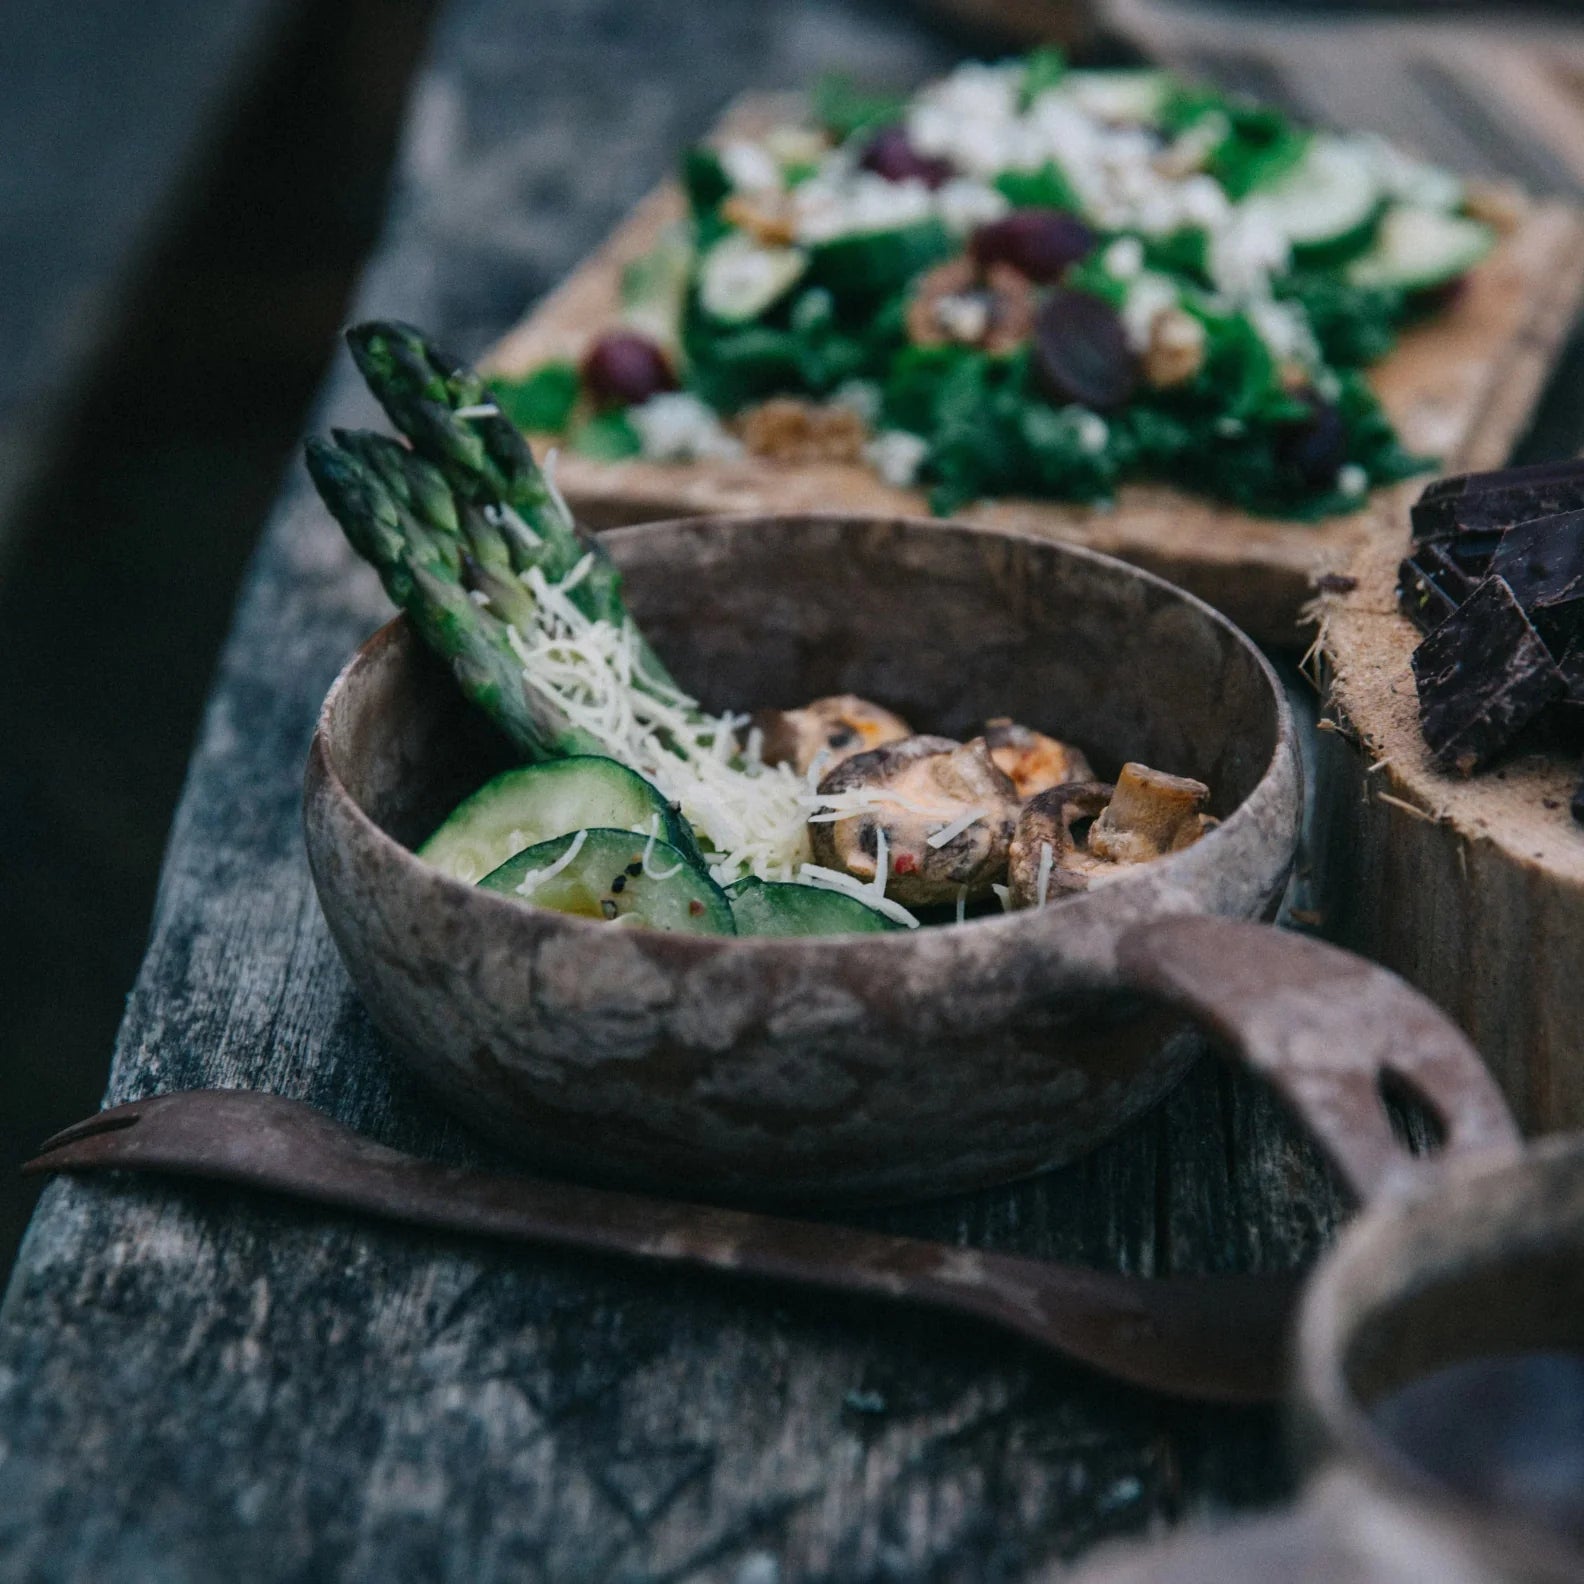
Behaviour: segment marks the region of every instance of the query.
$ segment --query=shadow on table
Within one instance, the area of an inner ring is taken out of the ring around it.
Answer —
[[[360,265],[377,234],[407,84],[432,7],[431,0],[354,0],[338,6],[294,4],[264,71],[129,297],[123,320],[43,478],[6,532],[13,549],[0,591],[0,1051],[0,1281],[37,1193],[13,1169],[43,1135],[97,1106],[125,993],[138,967],[171,810],[241,569],[292,455]],[[30,179],[50,181],[47,156]]]

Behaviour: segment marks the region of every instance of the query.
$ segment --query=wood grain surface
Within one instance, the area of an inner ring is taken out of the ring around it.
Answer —
[[[1404,334],[1396,350],[1370,373],[1372,383],[1409,449],[1426,456],[1506,457],[1528,420],[1536,395],[1571,322],[1557,305],[1571,305],[1584,274],[1584,218],[1566,202],[1535,203],[1448,311]],[[1153,571],[1207,599],[1262,642],[1291,647],[1307,642],[1300,616],[1321,574],[1340,570],[1377,534],[1393,532],[1419,482],[1377,491],[1364,510],[1314,523],[1260,517],[1160,484],[1126,484],[1111,505],[1089,506],[1019,498],[979,502],[957,514],[959,521],[1031,532],[1115,555]],[[929,510],[923,492],[890,487],[860,464],[789,465],[751,456],[738,461],[676,464],[636,459],[605,463],[563,451],[557,462],[557,480],[580,516],[599,527],[699,513],[826,510],[919,515]],[[586,263],[489,352],[493,370],[515,377],[552,358],[579,358],[595,335],[618,320],[620,280],[624,264],[652,250],[662,233],[686,212],[680,191],[670,182],[652,193]],[[785,101],[748,101],[734,106],[727,120],[736,128],[771,123],[796,108]]]
[[[1276,1415],[1176,1408],[1054,1364],[969,1326],[717,1282],[406,1234],[225,1193],[147,1183],[59,1182],[48,1189],[0,1311],[0,1576],[10,1581],[507,1581],[999,1581],[1027,1576],[1105,1537],[1273,1499],[1292,1482]],[[418,87],[390,231],[358,307],[423,322],[472,355],[597,241],[741,86],[783,87],[834,63],[871,76],[919,77],[948,63],[946,48],[914,19],[880,7],[717,0],[647,11],[610,0],[455,0]],[[312,895],[298,826],[301,767],[318,702],[343,659],[387,614],[377,588],[294,472],[251,572],[174,827],[148,953],[116,1047],[112,1099],[195,1085],[260,1087],[308,1099],[384,1141],[444,1159],[491,1162],[486,1152],[399,1074],[348,987]],[[1326,1239],[1341,1209],[1330,1182],[1262,1094],[1206,1062],[1164,1107],[1084,1163],[1022,1186],[875,1220],[938,1237],[1136,1271],[1287,1267]],[[343,363],[315,424],[376,422]]]

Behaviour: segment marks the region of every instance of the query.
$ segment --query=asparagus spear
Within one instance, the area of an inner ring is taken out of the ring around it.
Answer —
[[[345,334],[352,354],[372,393],[417,453],[439,469],[460,500],[481,507],[507,508],[498,527],[504,535],[518,530],[518,521],[539,544],[531,558],[551,581],[559,581],[587,555],[595,559],[571,597],[589,617],[619,625],[628,619],[619,572],[598,542],[578,531],[566,506],[538,466],[522,433],[499,412],[489,386],[473,369],[431,344],[416,328],[394,321],[369,321],[351,327]],[[675,686],[661,660],[638,634],[642,670],[668,686]]]
[[[307,444],[307,466],[320,494],[358,552],[374,566],[393,601],[405,611],[426,643],[450,665],[468,699],[486,712],[530,760],[601,751],[600,745],[524,682],[522,664],[508,639],[508,621],[531,618],[531,599],[518,577],[500,577],[495,561],[480,561],[464,527],[464,515],[428,465],[382,435],[338,433],[334,441],[312,437]],[[480,512],[476,516],[475,532],[488,526]],[[481,591],[490,603],[480,604],[469,590]],[[507,608],[497,615],[497,601]]]

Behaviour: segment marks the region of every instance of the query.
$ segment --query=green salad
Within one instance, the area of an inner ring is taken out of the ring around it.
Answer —
[[[1146,69],[1078,70],[1047,50],[1019,60],[964,66],[906,99],[874,96],[828,81],[813,94],[808,120],[691,149],[682,163],[689,217],[624,272],[620,321],[601,328],[580,363],[554,362],[493,387],[501,407],[519,426],[596,457],[694,461],[758,455],[796,463],[862,461],[893,485],[924,488],[938,513],[993,495],[1104,502],[1124,479],[1158,479],[1272,515],[1315,517],[1359,506],[1371,489],[1428,465],[1404,450],[1363,376],[1408,321],[1436,312],[1497,238],[1463,183],[1376,138],[1304,129],[1278,112]]]

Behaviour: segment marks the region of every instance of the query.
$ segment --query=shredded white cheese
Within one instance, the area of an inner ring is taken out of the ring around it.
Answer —
[[[982,809],[973,809],[926,836],[927,845],[937,850],[945,846],[968,829],[975,823],[986,816],[986,811]]]
[[[453,410],[452,416],[461,419],[479,419],[501,415],[499,407],[494,402],[487,402],[478,404],[459,407]]]
[[[534,567],[522,579],[534,599],[535,623],[529,632],[508,628],[509,640],[522,665],[525,684],[591,737],[603,752],[643,774],[696,830],[707,847],[711,874],[721,884],[751,873],[763,879],[790,879],[808,856],[808,794],[801,778],[787,766],[770,767],[738,750],[737,731],[747,723],[745,717],[707,715],[683,692],[645,673],[637,656],[637,635],[630,621],[617,625],[585,616],[567,595],[593,566],[589,555],[559,583],[551,583]]]
[[[872,883],[865,883],[846,873],[806,862],[798,870],[796,880],[800,883],[843,892],[854,897],[885,916],[910,928],[919,928],[919,920],[904,906],[892,899],[875,893]]]
[[[517,894],[527,897],[532,895],[539,886],[568,868],[576,858],[587,838],[587,830],[579,830],[566,850],[555,862],[542,869],[528,872],[516,889]]]
[[[1036,887],[1037,907],[1042,909],[1046,904],[1053,863],[1053,850],[1049,841],[1040,843],[1041,850]]]

